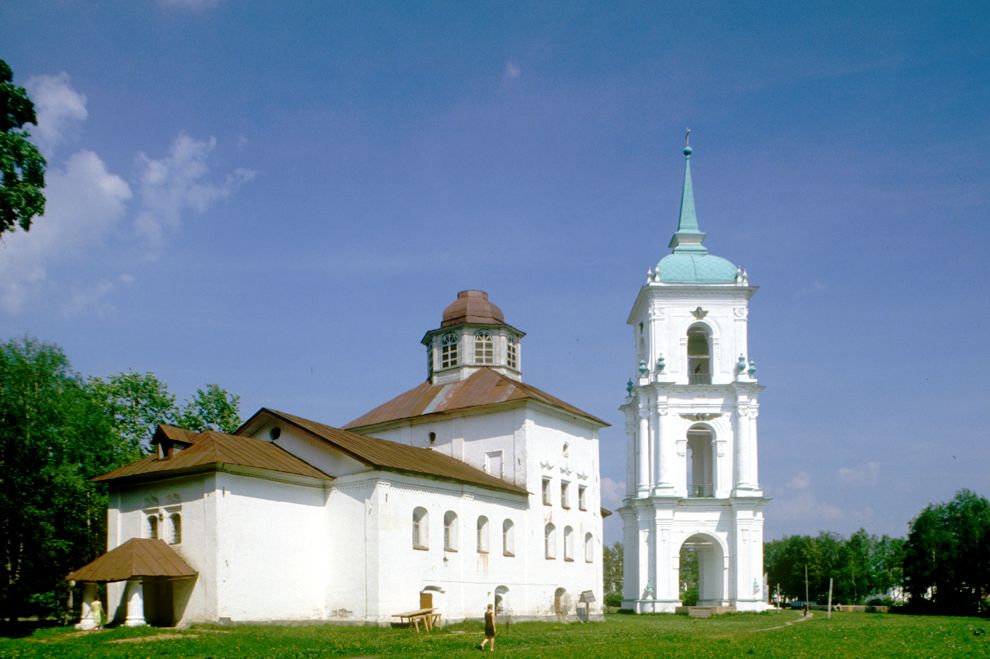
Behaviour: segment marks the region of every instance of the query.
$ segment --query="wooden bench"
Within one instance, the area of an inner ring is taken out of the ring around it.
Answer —
[[[424,608],[397,614],[391,616],[400,618],[400,623],[405,624],[413,628],[413,626],[418,634],[421,621],[426,631],[431,631],[436,626],[440,619],[441,614],[434,608]]]

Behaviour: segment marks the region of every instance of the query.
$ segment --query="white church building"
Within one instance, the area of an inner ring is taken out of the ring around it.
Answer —
[[[260,409],[233,435],[160,426],[153,439],[156,453],[97,478],[109,485],[108,552],[67,577],[83,586],[83,628],[95,626],[92,603],[105,582],[107,617],[122,624],[183,625],[196,622],[301,621],[395,622],[395,613],[434,607],[446,621],[480,617],[490,602],[503,618],[538,619],[562,616],[600,616],[602,601],[602,525],[598,432],[605,422],[522,381],[523,332],[506,323],[501,311],[483,291],[462,291],[444,311],[441,324],[421,339],[429,354],[427,380],[340,428],[270,409]]]
[[[748,302],[755,292],[744,269],[708,252],[696,216],[690,167],[691,146],[685,146],[685,172],[679,221],[669,245],[672,251],[651,268],[628,317],[638,377],[627,384],[628,395],[620,408],[626,416],[627,452],[626,496],[619,511],[623,524],[624,568],[623,607],[639,612],[672,612],[681,605],[681,557],[694,551],[699,566],[698,605],[741,611],[764,611],[763,538],[765,499],[759,485],[757,465],[757,421],[760,390],[747,341]]]

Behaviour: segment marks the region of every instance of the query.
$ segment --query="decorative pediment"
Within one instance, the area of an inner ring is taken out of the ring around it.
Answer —
[[[566,465],[561,465],[560,470],[561,473],[566,475],[570,475],[573,471]]]
[[[704,310],[700,305],[696,309],[691,312],[694,317],[699,320],[704,319],[708,315],[708,311]]]
[[[588,474],[580,472],[578,472],[577,475],[578,479],[583,480],[588,480],[589,476]]]
[[[721,417],[722,413],[695,413],[693,414],[680,414],[681,418],[695,422],[708,421]]]
[[[540,464],[541,468],[548,471],[553,469],[555,465],[552,463],[548,461],[541,461]]]

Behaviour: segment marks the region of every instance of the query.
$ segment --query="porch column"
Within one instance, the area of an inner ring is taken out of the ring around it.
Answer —
[[[143,582],[141,578],[129,580],[127,583],[127,608],[126,613],[125,626],[142,626],[147,624],[144,616],[143,593]]]
[[[98,591],[97,584],[92,582],[83,582],[83,596],[80,622],[74,627],[78,630],[88,630],[95,629],[97,625],[92,608],[92,604],[98,595]]]

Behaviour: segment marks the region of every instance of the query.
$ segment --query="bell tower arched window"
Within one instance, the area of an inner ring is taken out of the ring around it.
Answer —
[[[702,325],[696,325],[689,328],[687,335],[688,374],[690,384],[711,384],[711,338],[708,329]]]
[[[712,430],[706,426],[696,425],[690,428],[687,433],[687,484],[689,497],[714,497],[715,468],[713,458],[713,444],[714,436]]]
[[[440,340],[440,368],[446,368],[458,365],[458,339],[457,334],[449,333],[442,336]]]

